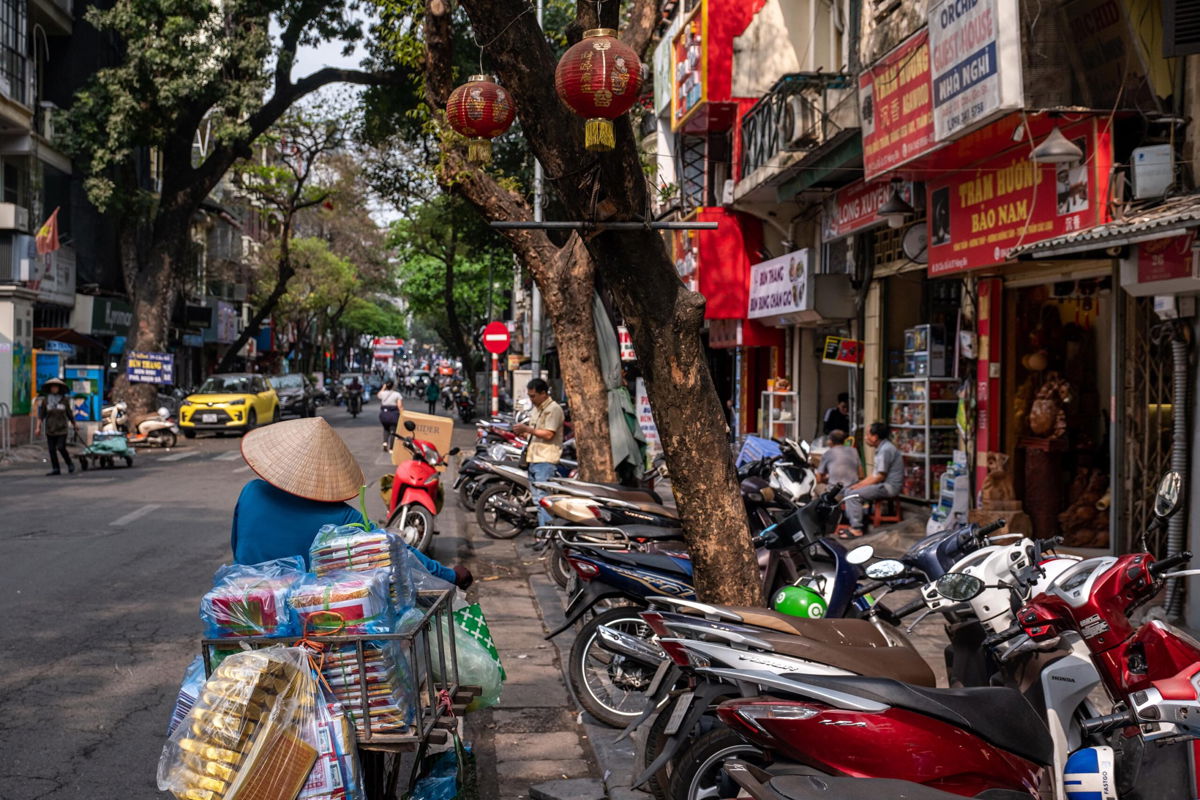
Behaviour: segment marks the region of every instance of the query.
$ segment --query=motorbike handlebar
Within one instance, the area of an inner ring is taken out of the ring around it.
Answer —
[[[1114,730],[1137,724],[1137,719],[1134,710],[1130,709],[1082,721],[1081,726],[1084,736],[1105,733]]]
[[[856,598],[862,597],[887,585],[886,581],[877,580],[868,583],[861,586],[855,591],[854,596]]]
[[[985,537],[1002,529],[1007,525],[1007,520],[1002,518],[980,528],[976,531],[976,535],[981,538]]]
[[[1055,549],[1064,541],[1064,537],[1059,536],[1055,536],[1044,539],[1039,539],[1035,541],[1038,552],[1044,552]]]
[[[752,537],[751,543],[754,548],[757,549],[764,547],[766,545],[767,539],[763,534],[759,534]]]
[[[1184,551],[1176,555],[1156,561],[1150,565],[1149,571],[1153,577],[1157,579],[1164,573],[1169,571],[1175,567],[1185,564],[1191,560],[1192,554],[1190,551]]]
[[[996,634],[986,637],[982,644],[986,647],[993,647],[1016,637],[1024,633],[1024,629],[1020,625],[1016,625],[1006,630]]]
[[[904,606],[893,612],[896,619],[901,619],[927,606],[923,597],[918,597]]]

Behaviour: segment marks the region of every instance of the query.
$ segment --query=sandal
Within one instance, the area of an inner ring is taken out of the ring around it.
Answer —
[[[843,540],[853,540],[861,538],[866,535],[861,529],[855,532],[854,528],[838,533],[836,538]]]

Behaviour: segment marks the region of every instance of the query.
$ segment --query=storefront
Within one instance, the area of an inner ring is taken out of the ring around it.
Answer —
[[[1061,534],[1072,547],[1107,549],[1111,546],[1112,416],[1116,393],[1116,321],[1111,257],[1049,263],[1017,263],[1010,254],[1014,249],[1105,222],[1112,148],[1106,121],[1090,117],[1068,122],[1056,121],[1065,137],[1081,150],[1083,157],[1068,163],[1035,163],[1028,144],[1019,144],[959,171],[927,181],[929,277],[964,280],[962,312],[976,324],[957,345],[975,355],[974,416],[963,428],[972,426],[977,495],[983,509],[1025,511],[1010,527],[1044,538]],[[1006,120],[980,133],[980,138],[997,141],[1001,131],[1034,123]],[[1052,121],[1038,121],[1039,139]]]

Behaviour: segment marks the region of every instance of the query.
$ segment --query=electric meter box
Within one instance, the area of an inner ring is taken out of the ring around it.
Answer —
[[[1134,199],[1143,199],[1163,196],[1174,180],[1173,169],[1173,150],[1171,144],[1140,147],[1131,152],[1131,175]]]

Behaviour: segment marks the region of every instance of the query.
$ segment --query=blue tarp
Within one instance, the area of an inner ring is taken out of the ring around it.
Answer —
[[[766,458],[780,455],[782,451],[779,444],[769,439],[751,435],[746,437],[735,464],[739,468],[748,463]]]

